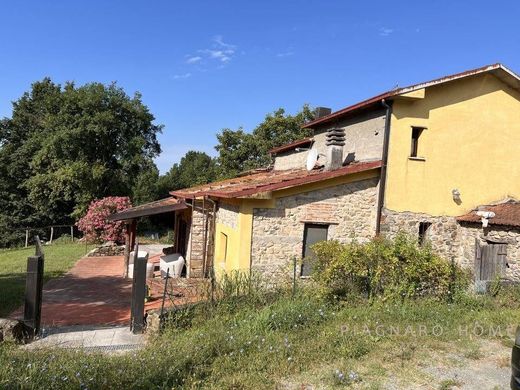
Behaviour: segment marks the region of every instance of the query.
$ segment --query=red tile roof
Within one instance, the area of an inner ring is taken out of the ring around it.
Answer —
[[[499,62],[495,64],[486,66],[447,76],[421,83],[388,91],[332,113],[305,124],[303,128],[310,128],[330,122],[365,109],[370,109],[380,105],[381,100],[386,99],[436,85],[466,77],[472,76],[486,72],[491,72],[505,82],[511,85],[513,88],[520,89],[520,77]]]
[[[304,169],[296,170],[273,170],[256,173],[249,175],[207,184],[185,189],[169,192],[174,196],[181,198],[193,198],[203,196],[211,196],[223,198],[228,198],[243,197],[259,193],[289,188],[356,173],[381,168],[381,160],[375,161],[354,163],[336,170],[330,171],[325,171],[322,169],[317,169],[310,171]]]
[[[294,149],[298,147],[304,146],[308,146],[312,144],[313,140],[312,138],[306,138],[299,140],[274,148],[270,150],[269,151],[270,154],[274,154]]]
[[[511,200],[503,203],[490,205],[480,206],[477,209],[473,210],[467,214],[457,217],[458,222],[468,222],[481,223],[481,217],[477,215],[477,211],[490,211],[495,213],[495,217],[489,219],[489,224],[494,225],[499,225],[520,227],[520,202]]]
[[[109,216],[109,220],[117,221],[120,220],[127,220],[145,216],[154,215],[173,211],[177,210],[181,210],[187,208],[187,205],[181,200],[171,197],[152,202],[133,207]]]

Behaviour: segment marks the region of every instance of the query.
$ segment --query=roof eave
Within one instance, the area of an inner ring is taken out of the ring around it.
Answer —
[[[487,72],[490,72],[499,70],[505,72],[509,77],[509,79],[503,79],[498,75],[494,74],[508,84],[514,84],[514,88],[520,89],[520,76],[501,63],[494,64],[462,72],[428,81],[389,91],[334,112],[328,115],[305,124],[302,128],[312,128],[316,126],[325,124],[332,121],[337,120],[347,115],[354,114],[360,110],[369,108],[384,99],[390,99],[394,97],[421,89],[472,76]]]

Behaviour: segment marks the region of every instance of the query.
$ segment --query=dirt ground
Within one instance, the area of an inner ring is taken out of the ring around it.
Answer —
[[[438,349],[426,348],[419,348],[412,357],[403,362],[398,357],[382,362],[370,358],[358,362],[353,369],[359,376],[360,380],[345,386],[350,389],[413,390],[447,390],[452,389],[477,390],[496,390],[509,389],[511,371],[510,366],[511,348],[505,341],[481,339],[472,341],[462,347],[458,346],[440,345]],[[298,378],[294,378],[282,384],[281,388],[299,390],[317,390],[333,388],[344,388],[345,384],[336,386],[330,383],[330,377],[331,367],[327,366],[319,369],[311,375],[307,373]]]

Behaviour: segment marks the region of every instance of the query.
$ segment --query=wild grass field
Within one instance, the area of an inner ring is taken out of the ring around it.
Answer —
[[[216,299],[177,309],[166,320],[162,332],[151,333],[144,349],[124,354],[113,355],[58,348],[35,350],[11,344],[0,344],[0,389],[341,389],[507,389],[510,374],[509,358],[516,325],[520,323],[520,288],[494,284],[488,295],[475,295],[465,283],[464,274],[433,256],[428,248],[417,247],[415,242],[404,239],[396,242],[381,241],[347,246],[332,242],[318,251],[323,258],[322,274],[299,283],[294,291],[288,283],[273,284],[273,280],[258,280],[251,275],[226,278],[216,286]]]
[[[300,290],[294,297],[288,291],[267,295],[227,299],[215,304],[205,304],[178,312],[162,333],[152,336],[149,343],[143,350],[120,356],[111,356],[56,349],[38,351],[21,349],[13,345],[3,345],[0,349],[0,389],[25,389],[200,389],[315,389],[338,388],[387,389],[419,388],[418,384],[426,384],[426,388],[450,389],[464,380],[464,365],[483,364],[477,371],[486,381],[489,374],[482,370],[491,354],[501,368],[500,376],[508,373],[508,360],[513,328],[520,320],[520,291],[515,289],[496,296],[458,296],[452,304],[429,299],[400,302],[386,302],[382,300],[342,302],[325,302],[307,290]]]
[[[33,255],[35,251],[34,246],[28,248],[5,250],[0,250],[0,317],[4,317],[22,304],[24,295],[27,257]],[[44,282],[52,278],[59,277],[68,271],[76,261],[86,253],[86,250],[92,248],[79,243],[57,243],[48,246],[44,246],[45,259],[44,276]]]

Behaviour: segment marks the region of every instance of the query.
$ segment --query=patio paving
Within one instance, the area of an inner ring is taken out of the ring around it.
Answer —
[[[79,260],[68,273],[62,277],[50,280],[44,286],[43,291],[42,314],[42,328],[47,329],[76,326],[128,326],[130,322],[130,311],[132,280],[123,278],[124,262],[123,256],[107,256],[105,257],[84,257]],[[169,295],[165,301],[165,308],[174,305],[182,305],[200,300],[200,279],[169,279],[169,290],[173,289],[175,293],[172,300]],[[162,303],[162,297],[164,289],[164,280],[159,277],[159,272],[155,272],[155,278],[147,280],[151,296],[145,304],[145,311],[161,308]],[[158,266],[160,254],[153,251],[148,261]],[[23,306],[11,314],[10,318],[23,318]]]
[[[104,327],[100,326],[69,326],[65,327],[53,328],[46,329],[42,336],[33,342],[24,346],[28,349],[36,349],[48,347],[54,347],[72,349],[76,349],[80,348],[84,351],[111,353],[119,353],[138,349],[144,346],[144,335],[140,334],[132,334],[127,326]]]
[[[46,327],[81,325],[120,325],[129,323],[129,312],[131,296],[131,280],[123,279],[124,260],[122,256],[109,257],[85,257],[79,260],[65,276],[51,280],[45,284],[43,291],[42,316],[42,324]]]

